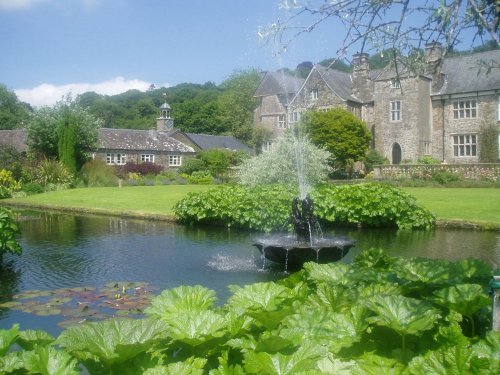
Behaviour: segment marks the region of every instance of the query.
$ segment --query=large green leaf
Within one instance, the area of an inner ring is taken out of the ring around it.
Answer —
[[[15,352],[10,352],[6,354],[1,356],[0,357],[0,374],[6,374],[13,373],[17,370],[24,369],[24,362],[20,355],[23,353]]]
[[[157,320],[143,319],[123,319],[119,320],[110,320],[93,323],[88,323],[77,326],[70,327],[63,332],[55,342],[64,348],[69,352],[82,359],[87,359],[91,356],[97,357],[104,365],[109,366],[115,363],[122,363],[149,349],[157,342],[164,337],[167,327],[165,323]]]
[[[462,343],[454,346],[445,347],[435,351],[429,351],[423,356],[413,358],[408,365],[409,374],[421,375],[419,374],[434,375],[448,374],[451,375],[476,374],[498,374],[498,371],[491,371],[489,358],[481,358],[477,356],[469,345]],[[499,370],[498,365],[496,370]]]
[[[351,374],[356,375],[397,375],[404,374],[405,369],[403,365],[396,360],[392,358],[388,358],[376,355],[372,353],[367,353],[361,357],[356,360],[356,364],[351,370]]]
[[[244,367],[247,372],[251,374],[274,374],[278,375],[295,374],[309,370],[316,369],[319,360],[326,355],[326,351],[324,347],[317,345],[302,345],[299,349],[291,354],[283,354],[281,353],[271,354],[264,352],[246,352],[244,355]]]
[[[368,318],[369,323],[374,323],[381,326],[385,326],[394,330],[402,336],[409,334],[418,334],[423,331],[431,329],[434,325],[439,316],[438,310],[434,309],[429,303],[411,298],[398,295],[377,295],[366,301],[366,306],[377,315]]]
[[[205,358],[199,358],[191,357],[186,360],[179,362],[171,363],[167,365],[157,366],[141,373],[144,375],[200,375],[204,374],[204,367],[207,361]]]
[[[22,348],[26,350],[32,350],[35,346],[40,345],[45,346],[55,341],[55,338],[51,335],[43,331],[39,330],[25,330],[19,332],[19,336],[17,340],[17,344],[19,344]]]
[[[268,329],[272,329],[278,325],[284,317],[293,313],[292,304],[295,294],[290,289],[272,282],[265,283],[256,283],[242,287],[232,286],[233,294],[228,300],[226,305],[230,310],[239,314],[250,316],[262,325]]]
[[[19,324],[14,324],[11,329],[7,330],[3,330],[5,329],[0,330],[0,356],[4,355],[9,349],[14,342],[15,342],[18,337],[19,333]]]
[[[454,278],[457,284],[466,282],[470,282],[470,280],[482,280],[489,281],[493,275],[492,269],[489,265],[479,259],[469,258],[467,259],[463,259],[453,263]]]
[[[23,358],[24,366],[30,373],[46,375],[77,375],[80,373],[77,369],[77,360],[69,354],[63,351],[59,351],[51,346],[37,346],[31,351],[27,351],[23,352]]]
[[[393,268],[399,278],[409,282],[431,284],[447,284],[451,276],[452,267],[448,261],[436,259],[415,258],[409,259],[404,259],[400,258],[394,263]]]
[[[491,305],[491,299],[484,293],[484,289],[481,285],[475,284],[460,284],[441,289],[433,292],[433,296],[432,301],[440,305],[451,309],[465,316],[470,317],[484,307]]]
[[[202,311],[210,309],[214,304],[216,300],[216,292],[199,285],[195,286],[182,286],[172,289],[165,290],[151,301],[151,306],[145,310],[146,314],[163,319],[168,319],[179,314],[182,314],[187,311]]]
[[[169,326],[169,335],[172,339],[177,340],[192,346],[197,346],[215,338],[219,338],[223,336],[227,333],[227,322],[225,316],[210,310],[204,311],[188,311],[182,314],[170,317],[167,322]]]
[[[352,282],[349,276],[350,267],[346,264],[342,263],[338,263],[320,264],[312,262],[309,262],[303,265],[306,272],[307,279],[317,283],[339,284],[344,285],[348,285]]]

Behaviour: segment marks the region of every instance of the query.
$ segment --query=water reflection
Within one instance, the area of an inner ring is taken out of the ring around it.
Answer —
[[[12,299],[13,294],[33,289],[52,290],[60,288],[89,287],[101,288],[108,283],[117,281],[145,282],[161,290],[182,285],[203,285],[216,291],[220,303],[224,303],[229,295],[228,284],[244,285],[254,282],[276,280],[285,275],[282,268],[265,267],[258,251],[252,245],[252,241],[259,234],[221,228],[180,226],[172,223],[118,218],[69,215],[45,212],[37,212],[21,222],[23,255],[18,257],[10,254],[4,256],[4,266],[0,274],[0,296],[2,302]],[[343,236],[356,240],[357,244],[349,253],[344,261],[349,262],[360,251],[374,247],[383,248],[389,255],[408,257],[416,256],[454,260],[470,257],[478,258],[500,269],[500,233],[463,230],[437,229],[430,231],[417,231],[334,229],[325,233],[332,236]],[[22,329],[45,329],[56,334],[58,319],[53,317],[46,318],[36,317],[12,310],[0,312],[0,328],[8,328],[15,322],[22,322]]]

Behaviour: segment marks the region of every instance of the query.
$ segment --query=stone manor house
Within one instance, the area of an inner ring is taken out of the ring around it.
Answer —
[[[443,58],[443,49],[438,43],[426,45],[425,57],[426,61],[425,70],[420,74],[411,74],[400,66],[397,72],[393,64],[381,70],[370,70],[367,53],[354,54],[352,73],[346,73],[319,65],[315,65],[305,80],[280,72],[269,72],[264,75],[255,93],[260,102],[254,113],[254,125],[266,127],[272,135],[263,149],[269,148],[282,133],[299,121],[302,113],[309,110],[326,110],[338,107],[346,109],[365,122],[372,135],[372,146],[394,164],[405,162],[415,162],[423,156],[430,156],[449,164],[475,163],[479,161],[482,130],[487,127],[494,127],[500,140],[500,70],[498,66],[500,59],[500,50]],[[494,66],[489,72],[484,65]]]

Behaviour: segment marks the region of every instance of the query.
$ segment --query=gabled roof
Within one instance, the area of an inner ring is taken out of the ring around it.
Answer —
[[[253,151],[249,147],[241,142],[233,136],[222,136],[210,135],[191,133],[185,133],[201,150],[216,149],[227,149],[235,151],[243,151],[247,153],[251,153]]]
[[[254,95],[255,97],[273,95],[280,95],[295,94],[301,87],[304,82],[304,79],[296,77],[287,73],[283,72],[266,72],[259,85]]]
[[[15,148],[19,152],[24,152],[28,151],[27,139],[28,137],[27,130],[23,129],[17,130],[0,130],[0,146],[11,146]]]
[[[485,52],[446,58],[444,59],[441,71],[445,76],[445,81],[439,92],[434,92],[433,95],[452,94],[456,94],[481,91],[496,90],[500,90],[500,69],[494,67],[488,74],[485,66],[480,69],[482,63],[489,64],[497,64],[500,60],[500,49]]]
[[[154,130],[137,130],[123,129],[99,128],[99,134],[98,149],[128,150],[132,150],[136,151],[141,150],[171,152],[178,152],[195,153],[194,149],[170,137],[167,133]]]
[[[348,100],[357,102],[361,102],[359,99],[352,95],[352,81],[350,73],[343,72],[338,70],[325,67],[317,63],[314,67],[332,91],[337,94],[340,98],[344,100]]]

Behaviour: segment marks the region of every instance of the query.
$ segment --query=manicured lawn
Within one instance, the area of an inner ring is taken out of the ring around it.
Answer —
[[[13,199],[8,199],[4,202],[39,207],[72,209],[100,213],[133,213],[139,216],[157,215],[173,216],[172,209],[174,204],[188,193],[206,190],[214,186],[204,185],[161,185],[157,186],[125,187],[82,188],[51,192]]]
[[[8,199],[0,202],[19,204],[30,206],[52,208],[64,208],[99,213],[122,214],[133,214],[137,216],[155,216],[172,217],[172,207],[180,199],[190,192],[204,191],[213,187],[209,185],[163,185],[159,186],[88,188],[74,189],[35,195],[22,198]],[[403,190],[414,196],[418,202],[432,211],[439,220],[454,220],[489,223],[500,225],[500,189],[476,188],[403,188]]]
[[[447,220],[458,220],[476,222],[484,222],[500,224],[500,189],[490,188],[403,188],[403,190],[414,196],[420,204],[432,211],[438,219]]]

